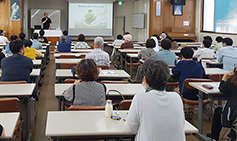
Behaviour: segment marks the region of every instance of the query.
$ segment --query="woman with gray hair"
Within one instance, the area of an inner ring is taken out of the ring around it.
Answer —
[[[181,141],[185,141],[184,125],[185,123],[183,108],[183,104],[181,98],[177,93],[173,92],[165,92],[166,83],[170,75],[170,72],[167,64],[162,60],[158,60],[153,56],[142,65],[141,70],[141,75],[143,80],[143,84],[146,89],[146,92],[140,93],[135,95],[132,102],[126,121],[125,125],[129,133],[136,134],[135,141],[149,141],[153,140],[160,141],[171,141],[176,140]]]

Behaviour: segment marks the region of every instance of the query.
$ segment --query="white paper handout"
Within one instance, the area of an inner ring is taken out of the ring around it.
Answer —
[[[115,71],[111,71],[107,70],[109,71],[105,70],[103,70],[100,72],[104,75],[111,76],[117,76],[117,73],[113,72]]]

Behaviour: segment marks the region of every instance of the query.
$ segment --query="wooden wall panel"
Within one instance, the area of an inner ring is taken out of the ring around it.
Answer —
[[[154,34],[159,34],[163,31],[168,32],[187,32],[196,34],[195,33],[195,26],[196,8],[196,0],[186,0],[186,5],[183,6],[183,15],[181,16],[174,16],[173,13],[173,6],[170,2],[170,0],[150,0],[150,21],[149,36],[151,36]],[[161,16],[156,16],[156,2],[159,1],[161,2]],[[183,26],[183,21],[189,21],[189,26]]]
[[[4,1],[0,2],[0,29],[2,29],[7,32],[5,34],[6,37],[10,38],[11,35],[16,35],[18,36],[22,31],[22,8],[23,10],[22,0],[20,0],[20,8],[21,8],[20,10],[21,14],[20,12],[21,17],[20,21],[11,21],[10,16],[10,4],[11,0],[2,0]]]

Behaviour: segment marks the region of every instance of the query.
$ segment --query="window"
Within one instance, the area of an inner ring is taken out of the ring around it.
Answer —
[[[215,32],[222,33],[232,33],[237,34],[237,0],[204,0],[203,17],[203,31]]]

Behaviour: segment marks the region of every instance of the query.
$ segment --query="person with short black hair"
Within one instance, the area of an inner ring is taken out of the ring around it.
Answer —
[[[6,50],[7,56],[11,56],[12,55],[12,51],[10,49],[10,43],[8,43],[6,47]],[[10,38],[10,40],[11,42],[18,39],[19,38],[15,35],[12,35]]]
[[[79,79],[74,82],[74,85],[67,89],[64,93],[64,97],[67,101],[71,102],[71,105],[84,106],[105,106],[106,102],[106,88],[104,85],[97,82],[96,81],[100,73],[96,64],[93,59],[84,59],[80,61],[76,67],[75,71]],[[72,94],[75,93],[75,95]]]
[[[85,38],[84,34],[79,34],[78,39],[79,43],[78,41],[75,45],[74,43],[74,49],[81,48],[90,48],[90,46],[85,42]]]
[[[219,51],[219,50],[222,46],[222,42],[223,38],[221,36],[217,36],[216,39],[217,44],[215,45],[214,49],[215,51]]]
[[[66,36],[62,35],[61,38],[60,44],[58,45],[57,46],[58,52],[71,52],[71,44],[67,42],[67,40]]]
[[[201,61],[202,58],[213,58],[215,54],[214,55],[214,51],[213,49],[209,49],[211,45],[211,41],[207,39],[203,40],[203,47],[198,49],[195,53],[194,52],[193,58],[197,58],[198,61]]]
[[[23,32],[19,34],[19,36],[20,40],[24,42],[25,40],[25,36],[26,38],[25,32],[24,34]]]
[[[132,134],[136,134],[135,139],[141,141],[152,141],[156,140],[165,141],[169,140],[170,141],[185,141],[184,123],[185,121],[183,109],[183,103],[181,97],[177,93],[173,92],[169,92],[165,91],[166,83],[170,76],[170,72],[167,64],[165,61],[156,59],[155,57],[151,57],[146,61],[144,63],[141,67],[141,74],[143,82],[143,85],[146,90],[146,92],[139,93],[134,96],[126,119],[125,126],[127,128],[128,132]]]
[[[9,42],[8,38],[4,36],[5,32],[6,31],[0,30],[0,44],[5,44],[5,45],[9,43]]]
[[[217,57],[218,62],[223,62],[223,69],[228,71],[232,71],[237,63],[237,48],[235,48],[232,46],[233,42],[234,41],[230,38],[224,38],[222,42],[222,48],[220,48],[216,55]]]
[[[0,123],[0,137],[1,139],[4,135],[4,129],[2,125]]]
[[[170,39],[163,39],[161,42],[161,44],[162,50],[158,51],[155,55],[157,57],[162,60],[167,61],[165,62],[169,65],[175,65],[178,61],[178,60],[174,52],[170,51],[171,46],[172,42],[171,43]]]
[[[25,81],[29,83],[31,83],[30,74],[32,71],[33,67],[33,63],[31,59],[27,57],[24,56],[25,50],[24,46],[22,41],[18,40],[13,40],[15,41],[10,42],[10,50],[12,51],[13,55],[9,57],[2,59],[1,64],[2,73],[1,76],[1,81]]]
[[[154,56],[155,52],[156,53],[153,48],[157,45],[156,44],[154,40],[152,39],[147,39],[146,44],[146,49],[142,49],[139,53],[138,56],[139,59],[146,58],[146,59],[152,56]]]
[[[120,34],[118,34],[117,37],[116,41],[115,39],[114,41],[112,45],[112,46],[116,46],[121,45],[124,43],[123,36]]]
[[[48,14],[46,11],[44,14],[45,17],[44,18],[43,17],[41,21],[43,25],[43,29],[48,29],[46,30],[50,29],[51,25],[52,27],[52,22],[50,18],[49,19]]]
[[[168,39],[172,42],[173,42],[173,40],[168,34],[168,33],[163,31],[161,35],[160,36],[162,42],[162,40],[167,38]]]
[[[66,30],[64,30],[63,33],[64,36],[66,36],[67,42],[71,44],[72,43],[72,39],[69,37],[68,36],[68,31]],[[59,45],[61,41],[61,38],[59,38],[59,43],[58,41]]]
[[[33,40],[31,40],[32,42],[32,48],[39,49],[43,50],[41,49],[43,49],[42,45],[43,44],[38,41],[39,36],[38,33],[33,33],[33,37],[32,35]]]
[[[39,42],[42,43],[48,43],[48,41],[46,37],[44,37],[45,32],[42,28],[39,32],[40,37],[38,39]]]
[[[32,42],[29,40],[25,40],[23,43],[25,47],[25,52],[24,56],[25,56],[34,60],[36,59],[36,55],[38,57],[42,57],[42,53],[34,48],[30,48],[32,47]]]
[[[178,62],[174,68],[173,67],[172,72],[175,76],[179,76],[179,89],[175,89],[176,92],[180,93],[180,91],[183,87],[183,83],[186,78],[203,78],[203,75],[205,75],[205,71],[201,64],[196,62],[192,60],[192,57],[194,53],[191,47],[185,47],[181,49],[181,52],[182,60]],[[198,100],[197,93],[198,95],[198,90],[194,89],[186,89],[184,86],[183,92],[182,94],[184,98],[191,100]]]
[[[211,36],[205,36],[204,35],[203,40],[209,40],[212,44],[213,41]]]

